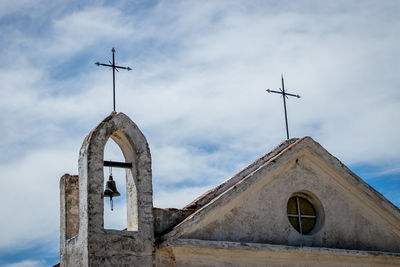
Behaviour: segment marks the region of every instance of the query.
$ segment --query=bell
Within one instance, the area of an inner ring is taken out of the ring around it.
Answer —
[[[113,210],[113,202],[112,198],[120,196],[120,194],[117,189],[115,181],[114,181],[112,176],[110,173],[109,179],[106,184],[106,187],[104,191],[104,197],[109,197],[110,199],[111,210]]]

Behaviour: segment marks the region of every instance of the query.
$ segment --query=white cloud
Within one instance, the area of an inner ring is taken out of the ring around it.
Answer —
[[[58,146],[50,148],[42,148],[30,153],[26,156],[8,163],[0,165],[2,172],[2,176],[1,183],[3,188],[7,188],[7,194],[0,195],[0,202],[8,204],[0,206],[0,214],[8,220],[1,220],[0,227],[8,230],[2,232],[0,242],[0,249],[9,249],[12,247],[25,248],[30,246],[31,242],[52,237],[59,232],[59,179],[68,170],[76,173],[76,160],[79,149],[71,149],[71,143],[60,143]],[[54,245],[54,242],[49,241],[48,244]]]
[[[0,15],[4,16],[5,15],[11,14],[15,12],[19,11],[22,9],[26,9],[31,8],[35,5],[34,1],[30,0],[24,0],[16,1],[8,0],[4,0],[0,2]]]
[[[142,11],[122,2],[111,7],[101,4],[79,7],[64,5],[58,8],[53,4],[35,9],[30,25],[6,22],[1,28],[8,38],[0,47],[0,55],[6,62],[0,69],[0,127],[2,135],[0,145],[5,162],[1,166],[1,186],[11,190],[10,196],[0,195],[1,206],[0,215],[11,219],[0,221],[2,231],[0,247],[27,246],[45,237],[58,241],[58,180],[64,172],[77,173],[77,156],[83,137],[111,111],[111,72],[94,66],[95,61],[108,61],[111,46],[116,45],[118,62],[132,66],[134,71],[117,73],[117,109],[131,117],[144,132],[149,142],[153,158],[154,204],[161,207],[182,207],[282,141],[285,137],[282,105],[279,96],[265,93],[266,88],[280,88],[280,73],[284,73],[288,91],[300,94],[303,98],[287,100],[291,136],[310,135],[346,164],[370,164],[398,171],[400,144],[397,140],[400,129],[400,99],[398,74],[400,54],[397,48],[400,34],[399,7],[395,0],[377,4],[372,1],[346,1],[311,5],[309,1],[274,3],[261,1],[256,4],[244,1],[224,2],[203,2],[161,2]],[[122,215],[113,213],[115,220],[109,223],[115,228]],[[8,14],[20,12],[9,5]],[[118,158],[119,154],[113,151],[110,156]]]
[[[25,260],[23,261],[11,264],[8,264],[4,266],[6,267],[41,267],[46,265],[45,261],[27,260]]]
[[[54,39],[49,45],[50,52],[55,54],[66,53],[70,54],[78,52],[104,39],[118,40],[122,40],[134,34],[134,30],[126,17],[121,11],[114,8],[96,7],[73,12],[73,13],[54,21],[53,24]]]
[[[195,187],[185,188],[170,190],[165,190],[154,196],[154,206],[161,208],[182,208],[210,189],[210,188],[206,186],[204,187]],[[173,198],[170,196],[173,194]]]

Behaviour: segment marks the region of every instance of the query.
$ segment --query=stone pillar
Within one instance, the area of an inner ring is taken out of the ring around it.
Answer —
[[[76,251],[74,246],[72,245],[77,239],[79,231],[79,177],[75,175],[66,174],[61,177],[60,182],[60,260],[61,266],[73,266],[74,261],[71,262],[71,258],[79,258],[75,254]]]

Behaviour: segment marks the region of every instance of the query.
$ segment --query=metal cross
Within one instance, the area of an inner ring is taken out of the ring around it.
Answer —
[[[280,88],[279,87],[280,91],[278,91],[267,89],[266,91],[269,93],[274,93],[281,94],[283,97],[284,108],[285,118],[286,127],[287,139],[289,139],[289,133],[288,124],[287,113],[286,102],[286,98],[288,98],[288,96],[291,96],[299,98],[301,97],[298,95],[291,94],[286,92],[284,86],[284,84],[283,73],[281,77],[282,83],[282,89]]]
[[[98,66],[102,66],[111,67],[113,70],[113,111],[115,111],[116,110],[115,105],[115,71],[119,72],[118,71],[118,69],[125,69],[129,71],[132,69],[129,67],[125,67],[116,65],[115,62],[115,51],[116,51],[113,47],[112,49],[112,62],[109,61],[110,64],[105,64],[97,62],[95,64]]]

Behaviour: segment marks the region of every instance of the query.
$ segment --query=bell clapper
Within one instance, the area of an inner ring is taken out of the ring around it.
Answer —
[[[121,195],[120,194],[117,189],[115,181],[113,180],[112,173],[112,167],[110,167],[110,172],[109,179],[106,184],[106,186],[104,192],[104,197],[109,197],[110,199],[110,203],[111,211],[113,211],[113,197],[117,197]]]
[[[109,180],[113,180],[112,177],[112,168],[110,165],[109,170]],[[112,194],[110,197],[110,206],[112,212],[113,210],[113,205]]]

